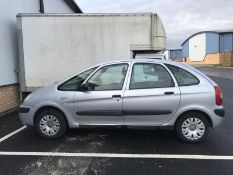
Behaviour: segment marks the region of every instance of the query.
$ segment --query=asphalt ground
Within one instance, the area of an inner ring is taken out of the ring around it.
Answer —
[[[213,68],[206,70],[200,69],[210,75],[216,75],[212,78],[219,84],[222,89],[224,97],[224,106],[226,110],[226,115],[223,124],[218,128],[211,130],[206,140],[200,143],[194,144],[190,144],[179,141],[176,136],[172,131],[162,130],[109,129],[83,129],[69,130],[65,137],[55,140],[46,140],[38,137],[32,127],[28,127],[4,140],[0,141],[0,154],[6,152],[14,155],[0,155],[0,175],[15,174],[19,175],[30,174],[56,175],[65,174],[69,175],[78,174],[102,174],[106,175],[113,174],[154,174],[158,175],[173,174],[185,175],[200,174],[207,174],[216,175],[233,174],[233,159],[227,160],[222,156],[233,156],[233,139],[232,135],[233,131],[233,122],[232,118],[233,110],[233,80],[228,77],[230,75],[224,76],[223,69],[220,74],[216,74],[217,69]],[[17,113],[12,113],[0,118],[0,139],[9,134],[22,127],[18,117]],[[207,159],[195,158],[196,155],[220,156],[216,159]],[[88,157],[79,156],[80,153],[88,154]],[[61,153],[64,155],[55,156],[51,153]],[[172,158],[173,155],[180,155],[179,158]],[[153,156],[150,158],[145,158],[148,154]],[[163,155],[168,155],[168,158],[162,158]],[[108,152],[107,156],[100,156]],[[115,157],[110,154],[118,154]],[[188,159],[184,157],[188,154]],[[29,153],[32,155],[23,155]],[[97,156],[92,153],[97,153]]]

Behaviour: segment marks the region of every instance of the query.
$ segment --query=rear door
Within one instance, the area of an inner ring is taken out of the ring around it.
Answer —
[[[131,77],[126,89],[124,93],[123,102],[123,111],[125,123],[127,125],[144,126],[156,126],[168,123],[169,121],[177,110],[180,102],[180,91],[178,86],[173,77],[165,66],[161,64],[151,63],[134,63],[131,72]]]

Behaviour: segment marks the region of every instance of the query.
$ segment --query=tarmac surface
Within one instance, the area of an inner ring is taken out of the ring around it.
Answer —
[[[23,126],[19,121],[17,113],[12,113],[0,118],[0,175],[16,174],[19,175],[29,174],[33,175],[46,174],[56,175],[65,174],[69,175],[78,174],[102,174],[106,175],[113,174],[151,174],[162,175],[169,174],[190,175],[194,174],[229,175],[233,174],[233,114],[233,79],[230,79],[230,71],[233,76],[233,69],[222,69],[218,75],[218,68],[198,68],[203,72],[211,76],[211,78],[219,84],[223,92],[224,100],[224,106],[226,110],[225,120],[219,128],[211,129],[209,135],[205,141],[195,144],[190,144],[179,141],[173,131],[161,130],[110,129],[84,129],[70,130],[63,138],[55,140],[46,140],[37,136],[33,128],[29,127],[16,132],[9,136],[4,138],[6,135],[10,134]],[[56,156],[51,153],[62,153],[62,156]],[[79,153],[86,153],[86,156],[79,156]],[[201,156],[211,156],[202,160]],[[179,155],[179,158],[173,158],[172,155]],[[146,158],[146,155],[153,155],[151,158]],[[230,157],[229,161],[223,156]],[[162,158],[165,154],[169,158]],[[108,155],[101,157],[103,153]],[[113,157],[112,154],[118,154]],[[152,157],[157,155],[158,158]],[[214,156],[217,156],[215,160]]]

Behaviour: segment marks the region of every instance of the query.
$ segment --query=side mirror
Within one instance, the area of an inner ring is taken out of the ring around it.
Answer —
[[[88,88],[86,84],[82,84],[78,89],[78,91],[84,91],[82,92],[87,91],[88,91]]]

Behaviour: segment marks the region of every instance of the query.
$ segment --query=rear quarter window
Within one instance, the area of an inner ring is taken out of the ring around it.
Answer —
[[[187,86],[196,85],[200,83],[199,79],[196,76],[189,72],[179,67],[173,65],[167,64],[165,64],[172,73],[176,79],[179,86]]]

